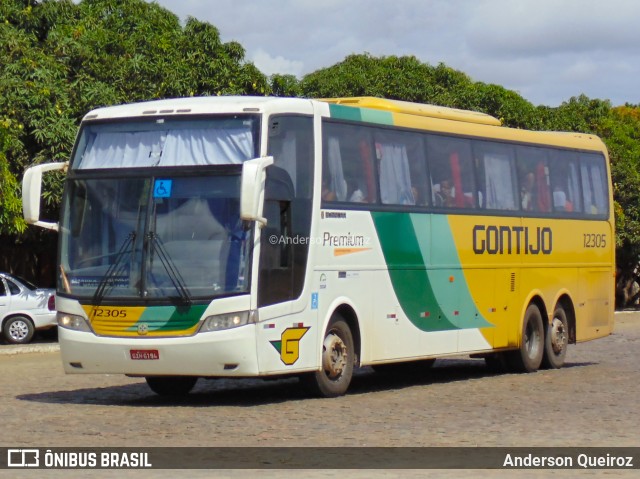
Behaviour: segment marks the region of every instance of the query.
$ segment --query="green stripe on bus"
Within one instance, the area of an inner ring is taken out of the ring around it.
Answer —
[[[178,331],[187,330],[196,325],[207,307],[207,305],[193,305],[191,306],[151,306],[146,309],[138,321],[138,323],[144,323],[148,324],[151,331]],[[136,330],[137,326],[133,325],[129,330]]]
[[[387,125],[393,125],[393,116],[391,112],[353,107],[334,104],[329,104],[331,118],[353,121],[375,123]]]
[[[408,318],[416,327],[423,331],[439,331],[487,327],[491,326],[477,309],[464,279],[450,228],[446,216],[402,213],[372,212],[372,216],[394,290],[401,307]],[[444,266],[436,268],[426,268],[430,261],[430,241],[435,237],[440,244],[447,246],[437,250],[448,252],[438,256],[438,264]],[[432,229],[437,231],[437,235],[432,235]]]

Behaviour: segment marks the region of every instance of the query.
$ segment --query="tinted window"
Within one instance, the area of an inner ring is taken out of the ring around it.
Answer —
[[[377,201],[375,172],[373,158],[373,142],[371,136],[371,128],[341,124],[325,123],[323,139],[323,159],[322,200],[327,201],[334,201],[358,203],[372,203]]]
[[[581,153],[549,147],[521,145],[507,142],[475,139],[397,130],[372,126],[324,122],[322,194],[322,201],[364,203],[390,205],[429,206],[440,208],[467,210],[478,208],[510,214],[541,216],[575,214],[604,215],[608,213],[608,179],[604,155],[595,153]]]
[[[11,294],[12,295],[19,295],[20,293],[20,288],[12,281],[8,279],[6,279],[6,282],[8,287]]]
[[[600,215],[608,213],[608,194],[606,168],[603,156],[595,154],[581,154],[581,172],[584,212],[590,215]]]
[[[474,143],[474,153],[478,169],[479,187],[481,202],[483,208],[497,210],[515,210],[520,208],[517,192],[517,185],[514,161],[514,147],[502,144],[482,141]]]
[[[310,234],[313,175],[313,156],[314,150],[312,118],[299,116],[278,116],[270,119],[268,153],[274,157],[274,164],[266,169],[265,199],[263,215],[267,220],[267,225],[262,229],[258,300],[260,307],[294,299],[301,294],[305,275],[309,244],[306,240]]]
[[[425,163],[425,156],[423,135],[404,132],[396,132],[384,130],[376,130],[374,134],[375,146],[379,180],[381,202],[385,204],[414,205],[427,205],[429,192]]]
[[[547,150],[535,147],[518,146],[516,149],[516,167],[520,194],[519,196],[521,209],[526,212],[542,212],[546,213],[551,211],[551,194],[549,182],[549,170],[547,164]]]
[[[576,153],[557,150],[550,150],[549,167],[549,173],[551,189],[552,208],[554,212],[567,213],[582,212],[582,201],[580,189],[580,182],[578,162],[578,157]]]
[[[475,175],[471,152],[471,144],[470,140],[445,137],[429,136],[427,140],[427,155],[431,178],[432,201],[435,206],[440,207],[475,208],[477,204],[475,189]]]

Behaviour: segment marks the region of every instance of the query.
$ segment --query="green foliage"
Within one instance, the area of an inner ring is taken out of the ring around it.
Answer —
[[[11,136],[9,132],[10,121],[5,119],[0,121],[0,183],[1,187],[0,196],[0,229],[17,232],[23,232],[27,226],[21,216],[21,201],[19,195],[19,188],[15,176],[9,171],[9,164],[6,158],[5,152],[8,148]]]
[[[223,43],[215,26],[190,18],[183,27],[177,16],[156,4],[140,0],[84,0],[78,4],[65,0],[3,0],[0,4],[0,120],[4,126],[0,165],[2,169],[0,234],[17,233],[25,230],[20,208],[15,208],[14,199],[19,197],[19,179],[30,164],[68,160],[80,119],[90,110],[100,106],[169,97],[232,94],[269,94],[271,90],[267,78],[252,64],[244,61],[245,50],[236,42]],[[61,182],[46,174],[43,194],[46,217],[55,217],[61,195]]]
[[[270,77],[270,88],[273,96],[284,97],[298,97],[303,96],[301,90],[300,83],[294,75],[285,75],[275,74]]]

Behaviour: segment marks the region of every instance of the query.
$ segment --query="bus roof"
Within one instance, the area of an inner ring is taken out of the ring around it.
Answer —
[[[551,132],[516,129],[502,126],[499,120],[487,114],[433,105],[371,97],[331,98],[319,99],[243,96],[216,96],[214,97],[192,97],[158,100],[98,108],[86,114],[83,121],[107,119],[117,119],[175,115],[231,113],[276,113],[293,112],[307,114],[312,114],[314,101],[328,106],[332,104],[339,108],[345,108],[357,114],[346,114],[347,119],[432,131],[531,143],[554,145],[563,147],[602,151],[607,150],[601,140],[595,135],[571,132]],[[337,114],[338,119],[342,114],[337,111],[331,111],[330,116]],[[373,116],[364,113],[375,112]]]
[[[311,103],[310,99],[294,98],[264,97],[247,96],[211,96],[207,97],[189,97],[148,101],[97,108],[86,114],[83,120],[90,120],[124,118],[135,118],[149,116],[175,115],[230,113],[259,113],[270,107],[276,107],[293,109],[311,112]]]
[[[348,106],[351,106],[381,110],[433,118],[437,118],[489,125],[497,126],[501,126],[501,122],[494,117],[483,113],[427,104],[422,104],[404,101],[387,99],[374,97],[355,97],[351,98],[335,98],[321,99],[320,101]]]
[[[317,100],[324,102],[360,111],[359,115],[349,114],[344,116],[349,119],[358,118],[362,121],[367,121],[436,132],[449,133],[485,138],[578,149],[583,150],[606,151],[606,147],[600,138],[594,134],[574,132],[540,131],[514,128],[502,126],[499,120],[487,114],[432,105],[370,97],[354,97],[352,98],[331,98]],[[343,113],[335,110],[331,116],[342,117]],[[382,113],[382,115],[364,115],[366,111]]]

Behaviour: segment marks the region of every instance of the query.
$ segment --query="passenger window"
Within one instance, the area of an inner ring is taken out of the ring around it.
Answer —
[[[7,296],[6,290],[4,285],[2,279],[0,279],[0,296]]]
[[[373,160],[373,144],[369,128],[355,126],[336,123],[324,123],[323,146],[322,200],[357,203],[372,203],[377,201],[376,184]]]
[[[477,201],[474,174],[474,170],[471,153],[471,145],[469,140],[451,138],[447,137],[429,136],[427,140],[427,155],[431,178],[431,189],[433,205],[437,207],[477,208]]]
[[[421,135],[405,132],[390,132],[379,129],[374,135],[376,155],[380,185],[380,197],[383,204],[411,205],[428,205],[428,189],[425,160],[424,146]]]
[[[601,155],[591,154],[581,154],[581,172],[582,186],[584,205],[584,212],[589,215],[600,215],[608,213],[608,195],[606,169],[604,159]]]
[[[518,146],[516,149],[516,160],[517,176],[519,181],[520,201],[520,208],[526,212],[541,212],[545,213],[551,211],[551,194],[549,180],[549,170],[547,164],[547,155],[544,149],[533,147]]]
[[[514,148],[510,146],[494,143],[480,141],[474,143],[474,153],[479,174],[479,188],[481,195],[483,207],[487,209],[500,210],[516,210],[520,208],[517,191],[517,185],[514,162]]]
[[[571,152],[556,150],[551,150],[549,164],[552,205],[555,212],[564,212],[569,213],[582,211],[582,203],[580,189],[578,162],[577,154]]]

